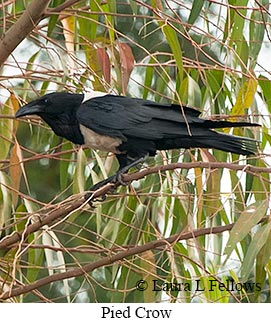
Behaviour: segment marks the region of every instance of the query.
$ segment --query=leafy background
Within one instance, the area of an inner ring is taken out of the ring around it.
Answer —
[[[0,299],[11,302],[270,302],[270,251],[271,233],[268,218],[270,214],[270,154],[271,68],[269,55],[271,35],[270,24],[270,5],[267,0],[249,1],[116,1],[68,1],[58,0],[48,1],[49,7],[38,14],[39,25],[30,27],[31,31],[20,44],[15,44],[10,56],[3,58],[6,37],[9,30],[14,40],[19,21],[37,1],[10,1],[1,2],[0,23],[3,38],[0,42],[0,58],[2,62],[0,80],[0,233]],[[90,88],[167,103],[174,102],[194,107],[200,110],[204,118],[226,118],[260,123],[262,128],[234,129],[233,134],[255,138],[261,142],[258,156],[247,158],[219,151],[202,149],[160,152],[141,167],[151,173],[146,176],[135,168],[132,173],[139,178],[126,187],[119,187],[108,193],[105,200],[96,200],[91,208],[84,203],[83,194],[92,185],[118,169],[113,155],[76,146],[58,137],[37,117],[16,121],[14,115],[18,107],[40,95],[53,91],[87,92]],[[228,279],[240,285],[246,283],[257,284],[261,288],[227,290],[223,288],[209,289],[210,281],[226,284]],[[153,291],[153,279],[161,287],[178,282],[181,290]],[[136,290],[136,282],[143,279],[149,286],[145,291]],[[195,290],[197,280],[203,292]]]

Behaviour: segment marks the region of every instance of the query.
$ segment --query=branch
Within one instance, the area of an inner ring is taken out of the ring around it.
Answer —
[[[36,217],[39,220],[26,227],[24,231],[14,232],[10,235],[3,238],[0,242],[0,250],[8,248],[12,245],[20,241],[22,244],[27,239],[28,235],[40,229],[45,225],[48,225],[54,222],[58,219],[67,216],[76,210],[81,209],[87,205],[83,195],[78,196],[73,196],[56,205],[52,205],[37,212],[35,212]],[[208,163],[204,162],[194,162],[192,163],[174,163],[145,169],[141,171],[130,174],[123,174],[123,182],[130,182],[141,179],[150,174],[171,170],[178,169],[204,168],[211,169],[225,169],[223,168],[255,174],[260,173],[271,173],[271,168],[258,167],[249,165],[242,165],[226,163],[212,162]],[[104,196],[111,191],[121,185],[120,183],[108,183],[91,194],[91,195],[87,202],[90,204],[96,199]]]
[[[242,165],[229,163],[219,162],[189,162],[187,163],[172,163],[167,165],[157,166],[145,169],[139,172],[129,174],[125,174],[122,176],[124,182],[129,182],[141,179],[146,176],[150,174],[171,170],[178,169],[204,168],[207,169],[222,169],[226,168],[232,170],[255,174],[264,173],[271,173],[271,168],[264,167],[260,167],[249,165]]]
[[[23,243],[31,233],[38,231],[42,227],[53,223],[57,220],[64,217],[69,216],[72,212],[77,211],[84,208],[87,204],[84,197],[80,194],[79,196],[75,195],[55,205],[50,205],[30,215],[35,219],[35,222],[25,227],[24,231],[16,231],[0,240],[0,250],[4,249],[9,248],[9,246],[18,242]],[[103,187],[97,190],[91,195],[91,199],[93,200],[98,197],[103,196],[109,191],[109,185],[112,189],[112,184],[108,184]]]
[[[81,0],[67,0],[67,1],[54,8],[49,8],[46,13],[45,11],[44,17],[47,17],[53,14],[59,13],[69,7],[75,4]]]
[[[0,66],[2,66],[9,56],[13,51],[28,35],[37,25],[41,20],[47,17],[60,12],[78,2],[80,0],[68,0],[62,4],[54,8],[49,8],[47,11],[47,8],[51,0],[33,0],[16,23],[12,25],[10,29],[5,33],[3,38],[0,41]],[[3,3],[4,6],[9,3]]]
[[[33,0],[16,23],[12,25],[10,29],[5,33],[3,38],[0,41],[0,66],[2,66],[9,56],[13,51],[27,36],[36,26],[42,18],[43,13],[46,9],[51,0],[42,0],[44,1],[37,0]]]
[[[36,221],[33,223],[25,227],[24,231],[15,231],[10,235],[3,238],[0,242],[0,250],[8,248],[12,244],[16,243],[20,241],[22,243],[32,233],[37,231],[45,225],[49,225],[59,218],[64,217],[68,215],[75,210],[79,209],[85,202],[83,196],[76,201],[71,202],[68,198],[64,203],[60,203],[56,206],[49,206],[48,208],[42,209],[40,211],[33,214],[33,219],[35,215]],[[53,212],[52,210],[53,207]]]
[[[77,277],[86,273],[91,272],[96,269],[105,266],[110,265],[116,262],[124,259],[131,256],[140,254],[149,250],[157,249],[162,246],[166,246],[174,244],[181,240],[186,240],[194,238],[205,235],[222,233],[222,232],[231,230],[235,224],[235,223],[223,226],[219,226],[211,228],[203,228],[184,233],[180,233],[170,236],[169,238],[156,240],[148,243],[144,245],[137,246],[121,252],[119,252],[113,255],[110,252],[110,255],[93,263],[77,268],[72,269],[65,272],[54,274],[38,280],[34,283],[16,288],[8,292],[5,292],[0,295],[0,299],[3,300],[33,291],[34,290],[50,283],[66,279]],[[264,217],[259,223],[266,221],[269,217]]]

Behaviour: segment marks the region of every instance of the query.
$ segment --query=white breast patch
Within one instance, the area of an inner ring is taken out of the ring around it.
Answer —
[[[89,148],[116,153],[120,153],[120,152],[117,148],[122,142],[120,138],[114,138],[109,136],[103,135],[101,135],[82,125],[80,125],[80,129],[82,134],[84,138],[85,143]]]

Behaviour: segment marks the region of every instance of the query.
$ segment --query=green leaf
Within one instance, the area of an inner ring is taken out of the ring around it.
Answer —
[[[63,192],[66,189],[69,181],[69,173],[68,169],[69,169],[71,164],[73,155],[74,153],[71,151],[72,152],[67,152],[62,155],[59,163],[60,181],[60,188]],[[71,143],[67,142],[61,147],[61,148],[63,152],[67,151],[72,149],[73,145]]]
[[[264,10],[252,10],[249,27],[249,44],[250,56],[255,63],[258,57],[258,56],[263,44],[263,40],[268,19],[268,13]],[[258,3],[268,10],[269,1],[267,0],[262,0]]]
[[[231,231],[229,239],[225,248],[224,253],[228,258],[232,252],[236,248],[236,244],[245,238],[247,234],[249,234],[252,228],[266,215],[267,207],[267,201],[258,201],[254,203],[248,207],[243,211]]]
[[[154,67],[150,65],[152,64],[156,61],[152,58],[149,60],[149,64],[146,68],[144,72],[145,76],[144,83],[143,95],[143,99],[147,99],[149,93],[152,85],[152,83],[154,76]]]
[[[76,193],[80,193],[84,192],[85,188],[85,175],[86,157],[84,151],[82,148],[80,148],[77,154],[77,159],[74,176],[73,189],[74,194]]]
[[[249,59],[249,46],[245,38],[246,37],[243,37],[240,42],[242,43],[237,47],[236,53],[240,58],[242,62],[241,65],[240,63],[242,69],[244,73],[247,71],[247,67]]]
[[[5,172],[0,171],[0,230],[4,227],[9,218],[11,214],[11,208],[12,206],[11,201],[12,195],[11,197],[11,192],[8,188],[9,184],[9,179]]]
[[[201,106],[201,92],[200,88],[198,84],[193,78],[188,75],[189,76],[185,77],[181,83],[180,92],[179,90],[181,102],[189,106],[194,107],[200,108]]]
[[[136,2],[136,0],[130,0],[130,6],[134,15],[136,16],[138,12],[139,7]]]
[[[271,83],[270,79],[269,79],[263,75],[260,75],[259,78],[258,82],[262,90],[263,95],[265,100],[266,105],[267,104],[269,112],[271,112]]]
[[[208,85],[208,89],[211,93],[211,97],[215,97],[215,101],[219,107],[218,111],[214,111],[214,113],[221,113],[223,110],[225,106],[226,96],[227,90],[226,92],[225,77],[224,72],[216,70],[212,70],[210,71],[206,71],[206,76]]]
[[[170,26],[168,25],[162,25],[162,30],[166,38],[168,43],[171,48],[178,70],[177,72],[179,76],[180,82],[183,78],[183,70],[182,51],[181,46],[175,30]]]
[[[29,282],[35,282],[35,281],[40,273],[40,268],[42,267],[44,259],[44,250],[42,249],[35,249],[29,248],[28,254],[28,262],[30,266],[27,269],[26,277]],[[36,245],[37,244],[41,241],[40,232],[36,232],[34,235],[30,235],[28,241],[29,239],[29,244],[30,243],[34,241]]]
[[[153,251],[151,250],[150,250],[143,253],[140,258],[140,267],[142,268],[143,278],[147,284],[148,288],[143,292],[144,302],[145,303],[151,303],[155,302],[155,296],[156,296],[151,287],[153,284],[153,279],[156,279],[156,263]]]
[[[13,129],[13,122],[15,122],[11,119],[7,117],[13,114],[12,102],[9,98],[4,105],[0,108],[0,114],[2,115],[0,118],[0,148],[1,146],[0,153],[0,160],[5,160],[7,157],[11,146]]]
[[[270,190],[269,174],[266,172],[267,173],[262,172],[261,176],[251,176],[247,175],[248,183],[246,183],[246,189],[249,194],[247,194],[247,198],[252,196],[254,197],[256,201],[266,200],[270,197],[268,197]],[[256,167],[260,167],[268,169],[270,167],[264,160],[258,159],[254,161],[253,160],[248,162],[248,164],[255,165]]]
[[[117,13],[117,5],[116,0],[111,0],[107,2],[103,2],[103,6],[101,6],[102,10],[106,13],[105,15],[105,19],[110,41],[113,45],[114,42],[116,37],[115,38],[114,20],[115,22],[114,15],[114,13]],[[112,13],[113,15],[107,15],[108,12]]]
[[[188,19],[187,23],[191,25],[193,25],[197,18],[199,17],[202,10],[202,8],[205,2],[205,0],[196,0],[198,1],[193,1],[192,7]]]
[[[59,18],[59,15],[57,14],[51,14],[49,18],[47,33],[47,37],[51,37],[52,35],[52,33],[56,25]],[[54,8],[61,4],[64,1],[60,0],[54,0],[50,2],[50,8]]]
[[[258,291],[258,288],[255,292],[254,296],[254,300],[257,301],[259,297],[265,283],[267,273],[270,272],[266,267],[267,267],[269,262],[270,262],[271,250],[270,246],[271,244],[271,232],[269,232],[269,235],[266,241],[261,249],[257,255],[256,260],[256,270],[255,281],[260,287]]]
[[[97,32],[99,16],[98,14],[91,14],[91,16],[86,12],[80,12],[80,15],[78,15],[79,33],[79,35],[91,41],[95,41],[97,36]],[[96,0],[98,1],[90,1],[90,11],[93,12],[100,12],[101,10],[101,0]]]
[[[235,48],[233,47],[237,46],[237,52],[241,52],[241,49],[243,45],[241,40],[242,40],[244,32],[245,21],[244,17],[246,17],[247,11],[246,7],[248,2],[248,0],[239,0],[238,2],[234,1],[230,1],[233,7],[230,8],[230,25],[231,29],[230,30],[231,32],[226,31],[230,38],[229,41],[229,46]],[[239,61],[238,57],[236,57],[236,59],[232,62],[238,65]],[[225,27],[225,28],[229,28],[229,21],[227,21],[228,23]],[[234,7],[238,5],[238,8]]]
[[[253,103],[257,88],[257,83],[256,79],[252,78],[250,78],[244,82],[241,87],[238,93],[236,100],[236,102],[233,107],[230,114],[231,116],[238,115],[245,115],[246,113],[246,109],[248,109],[252,104]]]
[[[256,257],[266,242],[270,234],[271,226],[271,222],[269,222],[269,223],[259,228],[252,240],[248,248],[246,255],[245,255],[241,269],[241,280],[245,282],[246,281],[247,281],[252,270],[254,268],[253,265],[254,262]]]

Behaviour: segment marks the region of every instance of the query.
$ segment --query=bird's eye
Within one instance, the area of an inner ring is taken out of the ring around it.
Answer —
[[[49,99],[45,98],[44,97],[43,102],[44,104],[48,105],[50,103]]]

